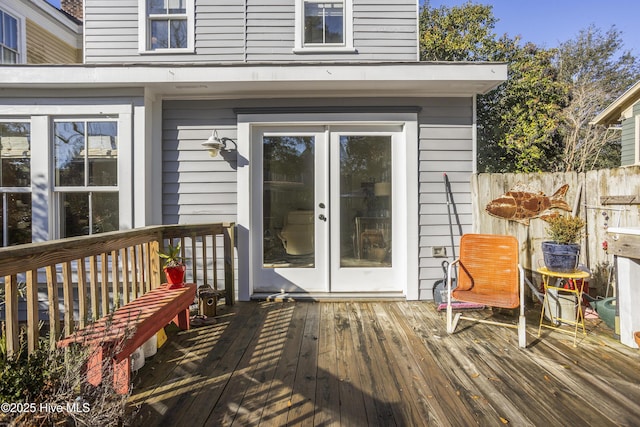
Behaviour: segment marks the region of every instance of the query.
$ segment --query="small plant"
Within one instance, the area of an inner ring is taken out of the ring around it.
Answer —
[[[167,248],[164,252],[160,252],[159,255],[161,258],[165,259],[165,267],[176,267],[184,265],[184,259],[181,255],[181,247],[179,242],[176,246],[169,244]]]
[[[547,221],[548,225],[545,229],[550,241],[560,244],[577,244],[584,233],[584,228],[586,223],[583,219],[576,216],[569,215],[567,216],[558,216],[551,218]]]

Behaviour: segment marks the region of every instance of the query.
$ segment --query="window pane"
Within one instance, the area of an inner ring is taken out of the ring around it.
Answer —
[[[105,193],[101,192],[99,193],[92,193],[92,226],[93,234],[102,232],[115,231],[119,229],[119,198],[117,192],[111,192]]]
[[[90,234],[89,213],[89,200],[88,193],[60,193],[60,204],[61,208],[60,217],[60,237],[63,238]]]
[[[85,146],[85,126],[84,122],[56,122],[54,125],[55,141],[55,150],[56,180],[55,184],[59,186],[85,186],[85,180],[84,156]]]
[[[174,14],[182,14],[186,13],[186,0],[167,0],[168,4],[168,9],[169,13]]]
[[[153,50],[168,47],[168,21],[160,20],[151,21],[151,38],[150,49]]]
[[[304,21],[305,29],[305,43],[314,44],[320,44],[324,42],[323,33],[323,22],[322,11],[318,6],[320,5],[313,3],[305,3],[305,17]]]
[[[4,14],[4,45],[16,51],[18,46],[17,41],[17,20],[11,16]]]
[[[30,187],[30,124],[25,122],[11,122],[9,123],[0,123],[0,187]]]
[[[391,267],[390,249],[392,240],[391,217],[392,156],[390,136],[340,136],[340,216],[341,244],[340,263],[341,267]]]
[[[343,43],[344,41],[343,34],[344,36],[343,13],[342,8],[331,11],[325,18],[325,43]]]
[[[187,48],[187,20],[171,20],[170,24],[171,26],[171,48]]]
[[[315,264],[315,250],[314,235],[315,231],[314,198],[314,159],[315,139],[309,136],[264,136],[263,141],[263,223],[264,231],[263,268],[312,268]]]
[[[0,13],[0,44],[4,44],[4,14],[1,10]]]
[[[165,14],[166,12],[165,0],[147,0],[147,13],[150,14]]]
[[[89,180],[88,185],[99,186],[114,186],[118,184],[117,179],[117,157],[118,153],[117,140],[117,127],[115,122],[87,122],[88,138],[88,166]]]
[[[20,244],[31,243],[32,239],[31,224],[31,193],[7,193],[8,204],[7,208],[8,224],[8,245],[16,245]]]

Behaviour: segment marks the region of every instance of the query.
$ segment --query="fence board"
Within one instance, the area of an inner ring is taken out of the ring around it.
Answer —
[[[473,216],[474,232],[512,235],[518,238],[520,245],[520,262],[526,269],[535,271],[538,267],[543,265],[541,242],[545,240],[545,222],[540,219],[532,219],[528,226],[517,222],[494,217],[486,212],[485,207],[491,201],[517,186],[523,186],[534,192],[540,191],[550,197],[562,184],[569,184],[566,200],[570,207],[577,206],[576,214],[587,220],[586,233],[581,243],[583,248],[580,262],[592,270],[593,276],[589,283],[594,294],[603,295],[611,288],[613,255],[602,248],[609,237],[607,227],[640,227],[640,206],[627,204],[630,196],[640,197],[640,165],[622,168],[601,170],[578,174],[574,173],[498,174],[477,174],[472,179]]]

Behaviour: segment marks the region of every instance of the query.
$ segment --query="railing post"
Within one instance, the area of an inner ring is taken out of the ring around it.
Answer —
[[[18,294],[17,279],[15,275],[11,275],[9,276],[5,276],[5,305],[6,327],[6,346],[7,356],[10,357],[19,351],[19,341],[18,306]]]
[[[223,223],[224,243],[224,265],[225,287],[225,304],[230,305],[234,304],[235,294],[235,274],[234,270],[235,266],[235,257],[234,250],[235,244],[234,223]]]

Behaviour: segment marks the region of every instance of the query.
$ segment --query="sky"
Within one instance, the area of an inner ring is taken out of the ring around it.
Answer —
[[[520,35],[524,42],[532,42],[541,47],[549,48],[556,47],[562,42],[575,38],[579,31],[593,24],[604,32],[610,29],[613,24],[622,34],[625,49],[631,50],[634,55],[640,57],[640,26],[638,22],[640,15],[640,0],[617,0],[613,3],[603,0],[474,0],[473,3],[488,4],[493,7],[493,14],[498,20],[495,30],[498,35],[505,33],[512,37]],[[469,0],[429,0],[432,7],[447,6],[447,7],[464,5]],[[60,0],[46,0],[58,7]],[[425,1],[420,0],[421,4]]]
[[[602,0],[476,0],[472,2],[493,6],[493,14],[498,20],[495,29],[496,34],[501,35],[505,33],[512,37],[520,35],[523,42],[532,42],[540,47],[549,48],[557,47],[560,43],[574,38],[582,30],[593,24],[604,33],[614,25],[622,34],[625,50],[631,50],[636,57],[640,56],[640,26],[638,22],[640,15],[640,0],[617,0],[613,3]],[[447,6],[461,6],[469,0],[428,0],[431,7]]]

